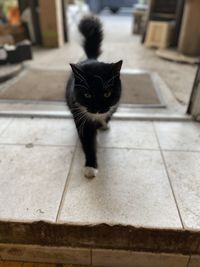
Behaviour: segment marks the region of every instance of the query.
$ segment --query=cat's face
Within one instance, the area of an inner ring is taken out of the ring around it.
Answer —
[[[115,63],[109,64],[98,62],[92,62],[83,65],[79,65],[71,64],[72,70],[74,74],[75,82],[75,86],[74,86],[76,101],[89,112],[94,114],[99,113],[106,113],[114,106],[118,103],[121,95],[121,91],[120,70],[122,65],[122,61]]]

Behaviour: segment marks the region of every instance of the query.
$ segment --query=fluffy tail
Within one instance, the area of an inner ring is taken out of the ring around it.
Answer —
[[[102,25],[100,21],[97,17],[93,16],[86,16],[88,17],[84,17],[80,22],[78,27],[80,32],[84,37],[84,41],[83,46],[86,54],[89,59],[97,59],[98,57],[101,53],[101,43],[103,39],[103,36]]]

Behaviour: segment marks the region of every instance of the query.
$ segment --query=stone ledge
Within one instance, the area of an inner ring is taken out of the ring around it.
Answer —
[[[91,265],[91,253],[90,249],[75,248],[65,247],[52,247],[42,246],[30,245],[26,245],[14,244],[16,245],[8,244],[10,245],[4,244],[0,244],[0,256],[3,260],[10,261],[32,262],[43,263],[54,263],[59,264],[63,263],[72,264],[78,264]]]
[[[88,249],[65,247],[50,247],[46,246],[26,245],[12,245],[0,244],[0,255],[4,261],[28,262],[35,263],[43,263],[54,264],[58,265],[67,264],[66,267],[72,264],[75,265],[80,264],[85,267],[87,266],[126,267],[185,267],[189,261],[189,255],[173,254],[161,253],[139,252],[123,250],[99,249]]]
[[[104,224],[94,225],[77,225],[57,224],[53,224],[41,221],[30,223],[22,222],[23,223],[15,222],[0,222],[0,243],[11,244],[31,245],[50,246],[54,246],[59,247],[63,246],[70,247],[89,248],[110,249],[114,249],[149,252],[162,253],[168,253],[189,255],[200,254],[200,232],[185,230],[138,228],[131,226],[116,225],[112,226]]]

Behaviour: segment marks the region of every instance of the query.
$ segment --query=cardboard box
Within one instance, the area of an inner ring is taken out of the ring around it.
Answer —
[[[64,34],[63,25],[62,4],[62,0],[39,0],[40,16],[40,23],[42,38],[43,45],[46,47],[60,47],[64,45]]]
[[[5,44],[14,45],[15,41],[14,43],[14,39],[12,35],[7,35],[9,34],[5,35],[0,35],[0,46]]]
[[[0,24],[0,36],[6,36],[10,35],[14,39],[14,43],[17,43],[24,40],[25,39],[27,39],[27,35],[23,25],[16,26],[8,24]]]
[[[148,47],[154,47],[162,49],[164,49],[170,46],[172,39],[174,28],[174,23],[172,22],[151,21],[150,21],[148,24],[147,32],[145,40],[145,46]]]

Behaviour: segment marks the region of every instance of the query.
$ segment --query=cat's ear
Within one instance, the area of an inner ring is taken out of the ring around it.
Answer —
[[[113,64],[113,68],[116,73],[120,73],[120,72],[122,65],[123,61],[121,60]]]
[[[81,75],[82,76],[83,75],[83,71],[77,66],[79,65],[74,64],[70,64],[72,70],[75,76],[77,76]]]
[[[78,82],[85,83],[83,84],[88,85],[87,82],[86,78],[83,76],[85,76],[83,71],[82,71],[78,65],[74,64],[70,64],[71,67],[74,74],[75,80]]]

